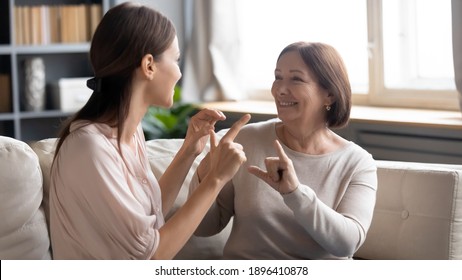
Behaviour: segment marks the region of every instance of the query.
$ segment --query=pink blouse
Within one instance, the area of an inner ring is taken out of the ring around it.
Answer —
[[[146,155],[145,141],[141,126],[139,126],[135,135],[136,153],[123,144],[120,153],[115,132],[107,125],[78,121],[71,124],[71,132],[63,144],[51,172],[50,201],[50,225],[53,259],[149,259],[158,247],[159,241],[159,229],[164,223],[159,185],[151,170]]]

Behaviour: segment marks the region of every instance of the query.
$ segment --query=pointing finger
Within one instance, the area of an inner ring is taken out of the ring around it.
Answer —
[[[238,121],[236,121],[228,131],[222,138],[223,141],[233,141],[238,134],[241,128],[249,121],[251,117],[250,114],[245,114],[245,115],[241,117]]]
[[[275,140],[274,145],[280,160],[287,162],[289,158],[288,157],[284,151],[279,141],[277,140]]]

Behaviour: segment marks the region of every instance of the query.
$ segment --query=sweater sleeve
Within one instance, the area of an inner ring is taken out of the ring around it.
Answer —
[[[377,183],[376,168],[374,164],[356,173],[351,180],[345,193],[336,209],[332,209],[321,201],[310,187],[305,185],[300,185],[298,189],[291,194],[283,195],[283,199],[285,203],[293,212],[296,219],[312,237],[317,242],[326,250],[335,256],[344,257],[351,257],[363,243],[371,222],[376,198],[376,189]]]

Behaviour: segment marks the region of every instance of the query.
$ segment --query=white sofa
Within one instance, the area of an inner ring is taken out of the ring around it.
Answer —
[[[359,259],[462,259],[462,166],[433,164],[383,161],[377,161],[378,171],[378,186],[377,201],[372,224],[365,243],[354,256]],[[47,223],[49,172],[53,154],[55,139],[45,139],[29,145],[14,139],[0,136],[0,259],[48,259],[52,258]],[[178,259],[216,259],[220,257],[224,243],[230,230],[229,226],[221,234],[209,238],[193,237],[176,257]],[[160,177],[182,142],[181,138],[167,140],[152,140],[147,142],[149,158],[155,175]],[[188,183],[201,157],[195,161],[174,207],[179,207],[187,197]]]

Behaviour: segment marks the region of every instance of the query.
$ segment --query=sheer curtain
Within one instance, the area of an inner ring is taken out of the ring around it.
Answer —
[[[239,51],[240,47],[235,3],[234,1],[207,0],[195,0],[189,8],[192,10],[192,16],[190,24],[192,24],[191,36],[186,46],[186,52],[184,60],[184,64],[182,84],[182,99],[187,102],[204,101],[214,101],[237,100],[241,99],[242,93],[239,84]]]
[[[462,112],[462,29],[462,1],[458,0],[452,0],[452,20],[453,44],[454,70],[456,86],[458,93],[459,101],[459,105]]]

